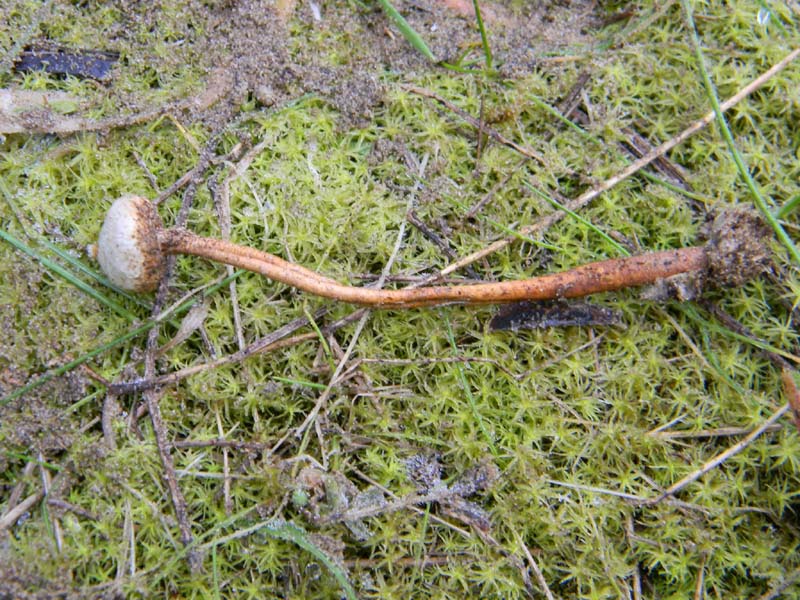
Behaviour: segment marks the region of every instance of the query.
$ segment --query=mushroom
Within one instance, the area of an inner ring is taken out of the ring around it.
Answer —
[[[109,210],[100,232],[95,252],[102,269],[111,281],[122,289],[140,292],[154,291],[165,273],[167,255],[190,254],[252,271],[307,292],[340,301],[378,308],[407,308],[455,303],[470,304],[500,304],[522,301],[577,297],[652,283],[684,273],[696,273],[701,277],[712,276],[718,286],[737,285],[762,270],[767,262],[763,225],[753,211],[737,209],[721,213],[709,227],[708,242],[704,245],[647,253],[636,256],[590,263],[562,272],[522,280],[387,290],[349,286],[268,253],[222,240],[199,236],[183,228],[165,228],[153,204],[143,196],[127,195],[116,200]],[[720,265],[735,265],[731,269]]]

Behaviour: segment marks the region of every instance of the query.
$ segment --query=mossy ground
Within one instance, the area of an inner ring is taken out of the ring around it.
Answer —
[[[172,454],[202,565],[191,573],[148,417],[129,425],[142,395],[119,396],[121,411],[104,435],[101,422],[106,381],[128,381],[139,374],[145,335],[126,341],[0,407],[0,510],[42,489],[43,471],[52,477],[50,494],[0,535],[0,597],[341,597],[344,588],[332,573],[346,573],[360,598],[524,597],[542,595],[524,552],[527,546],[556,597],[617,598],[757,597],[798,575],[800,438],[789,418],[677,494],[677,502],[643,503],[691,472],[741,438],[650,436],[653,430],[694,432],[756,427],[785,402],[780,372],[757,347],[730,334],[703,308],[641,301],[635,289],[593,299],[622,312],[625,326],[600,329],[569,327],[512,333],[487,331],[491,308],[451,307],[370,314],[355,343],[347,377],[337,384],[310,431],[269,450],[307,417],[357,330],[351,324],[325,336],[198,373],[159,390],[160,406],[170,442],[227,439],[246,447],[177,447]],[[497,71],[483,75],[480,39],[473,19],[428,2],[395,3],[441,59],[473,61],[468,74],[427,64],[372,3],[322,3],[318,22],[307,3],[209,2],[36,3],[14,0],[1,9],[2,88],[67,91],[82,99],[81,115],[101,118],[136,113],[203,93],[213,66],[233,74],[215,105],[98,133],[7,136],[0,146],[0,216],[3,230],[86,278],[44,243],[49,241],[93,269],[82,249],[95,239],[109,200],[128,192],[154,197],[211,154],[210,166],[198,175],[188,227],[215,236],[221,230],[207,181],[222,181],[248,148],[267,142],[230,189],[233,240],[276,253],[336,278],[359,283],[390,261],[410,200],[418,217],[447,240],[456,256],[466,255],[554,210],[529,190],[530,183],[571,198],[622,169],[627,160],[619,145],[635,130],[656,145],[679,132],[710,109],[681,3],[515,3],[486,6]],[[152,316],[148,306],[87,281],[124,310],[115,312],[5,242],[0,245],[0,391],[5,396],[48,371],[115,340]],[[633,176],[596,199],[581,215],[633,251],[692,245],[709,209],[752,200],[718,131],[713,125],[674,148],[669,157],[683,169],[691,194],[651,177]],[[711,76],[722,99],[732,95],[800,44],[797,8],[780,2],[694,3],[695,19]],[[760,90],[725,114],[756,182],[777,208],[799,194],[800,74],[791,64]],[[773,274],[740,288],[710,292],[709,299],[772,347],[796,356],[797,267],[776,242]],[[481,278],[512,279],[620,255],[608,240],[575,220],[566,218],[532,241],[518,241],[472,266]],[[299,317],[330,306],[319,327],[353,311],[243,273],[235,280],[244,341],[248,344]],[[12,71],[13,55],[26,43],[44,39],[65,46],[117,50],[122,54],[113,80],[104,84]],[[202,329],[158,359],[158,373],[169,374],[239,350],[230,294],[226,285],[210,295]],[[405,466],[415,456],[454,489],[479,473],[499,472],[472,495],[391,511],[380,509],[373,483],[398,496],[426,492]],[[432,274],[450,262],[419,230],[408,226],[391,274],[412,276]],[[409,84],[429,89],[543,158],[525,161],[514,149],[483,137],[445,106],[410,91]],[[180,258],[172,279],[169,302],[218,279],[225,270],[194,258]],[[582,91],[591,139],[559,122],[541,104],[559,105],[583,72],[591,75]],[[321,524],[344,504],[378,512],[362,522]],[[293,523],[305,531],[262,529],[234,535],[272,517]],[[167,199],[160,213],[172,223],[181,204],[181,192]],[[176,335],[179,316],[159,325],[162,344]],[[491,191],[491,199],[472,221],[464,214]],[[789,213],[784,226],[796,233],[796,214]],[[784,597],[800,596],[796,583]]]

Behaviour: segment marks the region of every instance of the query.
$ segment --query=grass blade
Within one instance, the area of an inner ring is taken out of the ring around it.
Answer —
[[[436,58],[423,39],[388,0],[378,0],[385,13],[393,20],[398,28],[409,43],[426,58],[432,62],[437,62]]]
[[[330,555],[314,543],[306,531],[301,527],[293,523],[280,518],[273,518],[256,524],[223,537],[205,543],[201,547],[205,549],[218,546],[233,540],[242,538],[257,533],[262,533],[271,538],[291,542],[310,553],[327,568],[337,581],[348,600],[357,600],[357,596],[343,568],[332,559]]]
[[[682,2],[695,51],[695,55],[706,91],[716,116],[716,120],[734,162],[740,175],[751,193],[754,203],[781,242],[787,249],[795,263],[800,265],[800,252],[788,234],[770,209],[758,186],[752,177],[736,145],[729,127],[722,111],[716,91],[705,64],[705,60],[693,16],[691,3],[687,0],[683,0]]]
[[[623,256],[630,256],[630,252],[607,234],[589,221],[568,208],[526,181],[523,181],[524,185],[539,196],[547,201],[557,210],[561,210],[596,233],[609,243]]]
[[[695,309],[691,304],[686,303],[677,305],[682,311],[698,324],[698,330],[717,333],[729,338],[739,341],[756,348],[770,352],[796,364],[800,364],[800,357],[783,349],[754,338],[746,336],[721,325],[714,321],[703,318]]]
[[[481,13],[478,0],[473,0],[474,10],[478,27],[480,32],[483,49],[484,51],[485,63],[487,71],[492,71],[493,59],[491,49],[489,43],[487,34]]]
[[[777,219],[783,219],[794,211],[800,204],[800,194],[793,197],[784,204],[780,208],[775,215]]]
[[[267,524],[263,531],[271,537],[291,542],[310,553],[328,569],[340,585],[348,600],[357,600],[356,594],[343,568],[338,564],[323,550],[312,541],[304,529],[290,522],[279,519],[275,519]]]
[[[0,229],[0,239],[4,240],[14,247],[40,263],[49,270],[61,277],[74,286],[118,314],[132,321],[138,319],[135,315],[114,301],[108,298],[84,282],[71,272],[49,259],[40,254],[6,231]]]
[[[304,380],[296,379],[274,375],[272,379],[288,384],[293,385],[307,387],[314,389],[323,390],[327,389],[326,385],[314,382]]]

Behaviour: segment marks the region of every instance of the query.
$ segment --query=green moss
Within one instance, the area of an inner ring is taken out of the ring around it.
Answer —
[[[765,593],[796,572],[798,536],[793,525],[800,471],[800,441],[789,420],[677,494],[682,503],[637,504],[603,490],[649,499],[736,442],[736,437],[672,438],[650,434],[660,428],[694,431],[757,426],[784,401],[780,373],[757,348],[703,323],[711,314],[641,301],[634,290],[593,299],[622,312],[624,326],[593,330],[572,327],[513,333],[486,331],[491,308],[374,312],[355,343],[353,359],[371,358],[336,386],[303,445],[292,433],[311,411],[355,328],[193,375],[164,389],[159,402],[170,440],[228,440],[263,444],[263,449],[173,448],[172,453],[205,570],[191,574],[148,419],[140,419],[138,432],[115,420],[116,449],[101,439],[102,386],[78,369],[0,408],[0,508],[21,481],[24,497],[39,489],[40,473],[24,474],[25,463],[38,455],[70,476],[54,496],[81,510],[37,506],[3,538],[0,578],[20,590],[101,594],[115,586],[128,596],[341,597],[336,568],[344,570],[362,598],[526,597],[520,537],[531,550],[555,596],[613,598],[628,595],[637,576],[647,593],[664,598],[692,597],[702,567],[707,597],[750,597]],[[295,69],[274,80],[279,95],[316,94],[287,107],[263,108],[248,89],[202,119],[182,113],[103,133],[65,137],[9,135],[0,144],[0,226],[50,257],[43,236],[92,266],[82,249],[94,240],[109,200],[126,192],[154,197],[197,164],[201,147],[221,155],[269,141],[230,189],[231,239],[279,254],[344,281],[362,284],[361,275],[380,273],[393,251],[411,196],[417,216],[446,237],[457,255],[464,256],[553,210],[525,186],[527,182],[573,197],[620,170],[627,160],[619,146],[631,127],[657,145],[710,109],[681,12],[640,2],[638,20],[597,31],[619,43],[501,80],[444,71],[412,56],[391,63],[398,41],[383,37],[380,13],[329,2],[321,25],[299,12],[277,38],[283,59]],[[88,101],[81,114],[106,117],[145,110],[202,91],[204,70],[226,53],[207,44],[228,3],[161,3],[148,15],[110,6],[54,2],[53,15],[35,30],[63,45],[93,47],[99,31],[112,31],[107,44],[123,54],[113,82],[101,93],[93,83],[41,74],[0,73],[4,87],[67,91]],[[9,334],[0,344],[0,391],[5,395],[47,370],[121,337],[133,325],[5,244],[0,247],[0,323]],[[705,208],[750,201],[722,139],[712,126],[675,148],[669,157],[684,168],[699,205],[678,190],[642,176],[626,180],[582,210],[580,215],[633,251],[694,244]],[[468,515],[441,501],[363,519],[371,535],[361,541],[343,523],[319,525],[314,513],[328,506],[323,490],[299,483],[305,467],[320,463],[352,485],[353,499],[376,482],[398,497],[420,492],[406,474],[406,459],[436,452],[448,486],[480,464],[494,464],[502,474],[492,487],[466,499],[490,514],[492,542],[471,528]],[[796,68],[791,66],[726,115],[755,180],[777,207],[798,194]],[[785,30],[757,25],[759,2],[698,5],[696,18],[711,74],[722,97],[730,96],[798,43],[789,8],[769,5]],[[788,353],[796,353],[797,266],[776,252],[775,276],[707,296],[763,341]],[[508,280],[619,255],[618,249],[585,225],[568,217],[536,238],[557,250],[519,241],[473,265],[479,276]],[[245,273],[235,283],[246,344],[329,303]],[[157,360],[160,374],[198,365],[239,350],[228,286],[209,297],[203,338],[198,332]],[[490,127],[543,155],[522,164],[514,149],[485,139],[478,157],[475,131],[449,110],[408,90],[406,82],[425,87],[475,116],[482,110]],[[423,234],[409,226],[391,273],[405,275],[431,274],[450,262]],[[328,93],[346,76],[379,80],[386,93],[360,126]],[[589,137],[557,122],[540,102],[556,107],[583,69],[588,70]],[[138,378],[144,341],[141,335],[89,361],[93,372],[111,381]],[[169,301],[220,278],[225,270],[196,258],[178,258]],[[220,228],[204,174],[199,181],[187,226],[199,233],[218,236]],[[303,526],[317,552],[251,527],[274,516]],[[0,30],[0,49],[12,51],[16,33],[31,23],[30,8],[18,1]],[[489,23],[496,61],[521,60]],[[180,193],[159,208],[167,224],[174,222],[181,204]],[[102,289],[143,321],[149,308]],[[117,398],[126,415],[136,410],[141,398],[135,394]],[[348,314],[350,307],[333,306],[320,327]],[[491,199],[471,222],[464,213],[491,192]],[[209,170],[223,180],[231,166],[219,160]],[[176,323],[162,324],[161,344],[175,336]],[[439,54],[446,42],[424,29]],[[797,213],[790,213],[785,226],[797,228]],[[322,557],[345,561],[332,569]]]

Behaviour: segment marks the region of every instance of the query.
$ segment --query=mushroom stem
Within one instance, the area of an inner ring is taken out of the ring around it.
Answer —
[[[155,290],[166,271],[166,254],[190,254],[249,270],[310,293],[344,302],[380,308],[408,308],[452,303],[473,304],[494,304],[576,297],[652,283],[683,273],[698,272],[720,286],[740,285],[765,269],[769,262],[769,252],[764,224],[753,212],[745,208],[736,208],[722,212],[708,224],[706,245],[643,254],[631,257],[594,262],[562,272],[523,280],[448,286],[439,286],[386,290],[349,286],[273,255],[218,239],[202,237],[182,228],[165,229],[153,204],[144,197],[124,195],[113,203],[102,226],[95,250],[97,259],[110,280],[123,289],[144,292]]]
[[[510,303],[525,300],[543,300],[559,298],[571,298],[633,286],[639,286],[682,273],[706,270],[708,262],[705,247],[698,246],[643,254],[631,257],[594,262],[559,273],[545,275],[529,279],[453,286],[440,286],[387,290],[349,286],[267,253],[218,239],[202,237],[183,229],[161,229],[157,236],[162,252],[169,254],[190,254],[242,268],[316,295],[354,304],[379,308],[410,308],[454,303],[469,304],[493,304]]]

